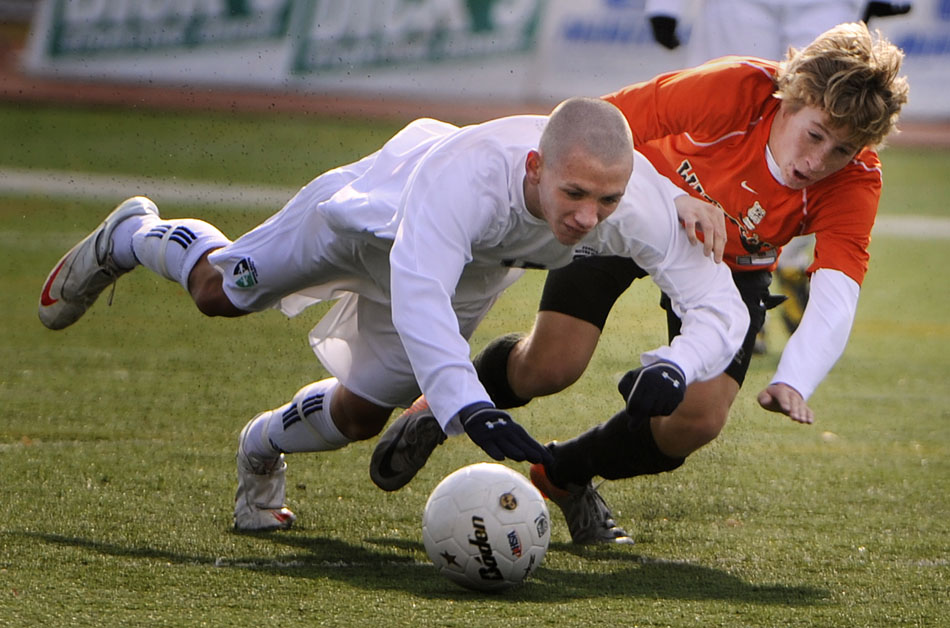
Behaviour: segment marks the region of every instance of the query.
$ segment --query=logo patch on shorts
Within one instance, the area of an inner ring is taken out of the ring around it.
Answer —
[[[233,271],[235,278],[235,284],[241,288],[250,288],[254,286],[258,283],[257,269],[252,259],[248,257],[243,259],[236,264]]]

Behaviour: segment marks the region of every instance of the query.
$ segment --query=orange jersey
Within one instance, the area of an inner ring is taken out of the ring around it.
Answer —
[[[869,257],[867,249],[882,187],[881,164],[875,152],[863,148],[844,169],[800,191],[779,184],[768,168],[766,149],[772,123],[781,102],[773,96],[778,63],[754,58],[728,57],[690,69],[663,74],[647,82],[635,84],[604,97],[621,109],[630,124],[637,149],[649,159],[659,171],[689,193],[720,206],[727,216],[726,262],[734,271],[773,269],[782,246],[798,235],[815,233],[815,259],[808,272],[823,268],[839,270],[860,284],[866,272]]]

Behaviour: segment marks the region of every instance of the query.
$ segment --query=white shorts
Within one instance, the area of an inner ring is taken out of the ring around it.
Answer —
[[[340,299],[310,333],[311,346],[325,368],[349,390],[363,398],[384,407],[408,407],[421,393],[401,340],[392,322],[390,297],[388,248],[380,240],[335,234],[317,206],[361,173],[371,158],[322,175],[307,185],[276,214],[229,245],[211,253],[207,259],[222,274],[224,291],[236,307],[253,313],[276,307],[291,317],[316,302],[336,298]],[[465,291],[466,301],[454,304],[462,336],[469,339],[504,287],[500,285],[492,294],[471,296],[472,291]]]
[[[224,291],[235,306],[249,312],[257,312],[279,306],[282,299],[300,291],[319,286],[327,286],[325,299],[348,284],[355,288],[366,282],[361,276],[366,274],[359,260],[358,242],[339,238],[328,226],[318,206],[360,174],[367,166],[365,160],[321,175],[303,188],[277,213],[230,244],[211,253],[207,260],[222,274]]]

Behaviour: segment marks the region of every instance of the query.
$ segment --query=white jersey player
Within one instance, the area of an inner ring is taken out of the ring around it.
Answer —
[[[450,433],[465,433],[495,459],[545,461],[550,454],[504,411],[494,408],[470,361],[467,340],[498,296],[527,268],[559,268],[579,254],[623,255],[636,259],[672,299],[684,322],[684,333],[673,344],[643,355],[644,362],[671,360],[682,366],[689,379],[702,379],[720,372],[738,348],[749,318],[727,269],[704,254],[717,244],[691,245],[689,233],[678,225],[677,210],[706,222],[700,226],[710,234],[718,229],[704,203],[686,196],[633,151],[629,128],[617,108],[598,99],[569,99],[548,116],[517,116],[461,128],[426,118],[411,123],[371,156],[317,177],[266,222],[231,243],[211,224],[196,220],[165,220],[151,201],[137,196],[121,204],[98,229],[66,254],[49,275],[40,300],[40,319],[53,330],[75,323],[106,286],[137,263],[185,286],[203,314],[237,316],[276,307],[291,315],[319,300],[342,297],[310,334],[314,350],[333,377],[305,386],[285,405],[259,414],[245,426],[239,441],[235,527],[246,530],[287,528],[296,518],[284,503],[284,453],[333,450],[380,433],[394,407],[406,406],[422,392],[427,396],[441,427]]]

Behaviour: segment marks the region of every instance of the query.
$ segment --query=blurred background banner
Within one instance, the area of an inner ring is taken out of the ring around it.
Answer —
[[[0,2],[0,6],[35,7],[22,70],[33,76],[196,87],[219,86],[282,89],[306,93],[348,93],[374,98],[436,98],[446,101],[553,104],[570,95],[600,95],[667,70],[683,67],[696,2],[688,2],[678,33],[685,44],[670,52],[654,42],[642,0],[53,0]],[[872,20],[871,28],[878,28],[907,52],[905,70],[911,81],[912,95],[904,117],[950,119],[950,0],[916,0],[909,16]]]

